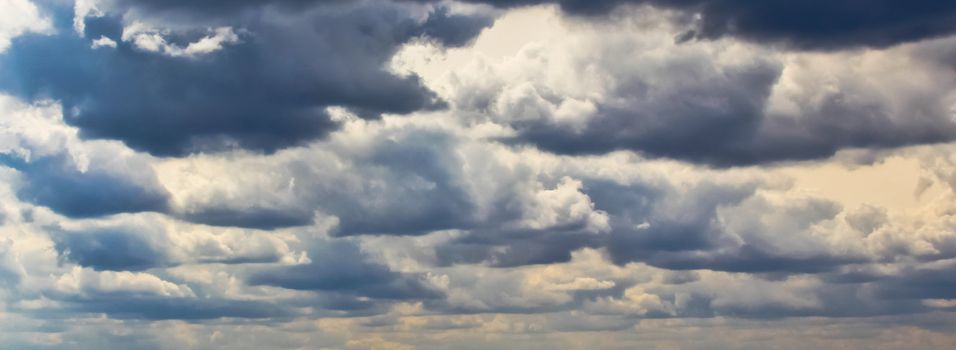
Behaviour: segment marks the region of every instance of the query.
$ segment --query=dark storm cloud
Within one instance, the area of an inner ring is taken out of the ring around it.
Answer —
[[[198,57],[171,57],[138,49],[128,42],[120,42],[116,49],[90,49],[88,39],[78,37],[62,27],[59,35],[23,37],[0,58],[0,87],[28,99],[50,97],[59,100],[72,116],[67,122],[79,127],[84,137],[119,139],[133,148],[158,155],[177,156],[204,150],[215,150],[236,146],[255,150],[272,151],[322,137],[337,126],[323,110],[329,105],[345,106],[373,118],[382,113],[405,113],[441,106],[434,94],[422,86],[416,76],[398,77],[382,68],[400,44],[422,35],[460,45],[475,35],[490,20],[449,14],[443,9],[437,9],[422,23],[413,18],[409,9],[383,2],[364,2],[338,5],[331,9],[321,6],[269,15],[219,19],[241,31],[239,44],[226,44],[222,50]],[[103,35],[120,41],[118,17],[89,19],[87,35],[94,38]]]
[[[877,296],[889,299],[956,299],[956,264],[950,263],[942,266],[911,268],[905,269],[894,276],[874,283],[873,290]]]
[[[128,10],[134,9],[151,12],[169,12],[180,15],[186,15],[212,17],[232,16],[241,11],[260,8],[267,6],[274,6],[286,10],[301,10],[316,5],[329,4],[333,5],[347,3],[352,0],[214,0],[208,1],[172,0],[105,0],[106,4]]]
[[[395,300],[408,299],[416,300],[438,298],[443,296],[441,292],[433,288],[419,276],[391,271],[387,266],[372,261],[353,242],[338,240],[317,242],[309,253],[310,263],[301,265],[271,268],[256,273],[249,277],[248,283],[252,285],[266,285],[290,289],[317,291],[334,294],[340,294],[347,298],[335,300],[346,301],[349,306],[354,297],[365,297],[375,299]],[[342,309],[333,303],[329,303],[328,307]],[[345,309],[353,308],[346,305]]]
[[[56,249],[62,258],[70,262],[97,270],[128,271],[138,271],[163,266],[169,263],[163,251],[154,246],[152,242],[140,235],[112,230],[77,232],[56,232],[52,237]]]
[[[435,252],[438,264],[443,266],[484,263],[496,267],[512,267],[529,265],[563,263],[571,260],[571,252],[586,247],[602,246],[606,241],[605,237],[587,231],[583,228],[552,229],[542,230],[520,230],[501,228],[497,229],[482,229],[469,231],[464,235],[438,246]]]
[[[126,10],[132,10],[161,17],[178,16],[188,19],[219,20],[233,16],[243,17],[242,13],[251,10],[260,11],[277,9],[280,13],[299,11],[313,7],[324,7],[335,11],[343,5],[351,3],[361,3],[373,5],[389,6],[385,1],[351,0],[284,0],[196,1],[132,0],[114,0],[111,5]],[[487,15],[473,14],[468,15],[452,14],[447,7],[439,5],[433,8],[424,23],[414,32],[418,35],[425,35],[449,46],[460,46],[465,44],[477,35],[480,30],[491,25],[493,18]]]
[[[268,230],[285,227],[302,226],[312,223],[314,214],[305,210],[286,210],[271,208],[251,208],[243,210],[223,208],[211,208],[195,212],[179,214],[179,218],[190,222],[215,226],[230,226]]]
[[[85,172],[78,171],[75,165],[63,155],[53,157],[36,159],[30,162],[26,162],[6,156],[0,157],[0,164],[12,166],[24,174],[24,186],[18,190],[17,195],[23,200],[47,207],[63,215],[79,218],[94,217],[114,214],[150,211],[164,212],[168,207],[168,192],[156,183],[147,184],[137,183],[123,175],[97,168],[92,168]]]
[[[440,7],[433,11],[429,16],[420,29],[421,33],[427,37],[435,39],[444,44],[450,46],[462,46],[467,44],[476,37],[480,30],[493,24],[492,18],[479,15],[466,16],[466,15],[451,14],[446,7]]]
[[[630,244],[622,237],[610,243],[612,254],[621,263],[632,261],[641,261],[657,267],[678,270],[695,270],[700,269],[731,272],[758,273],[818,273],[830,271],[846,264],[867,262],[866,258],[836,256],[826,253],[804,254],[795,254],[784,251],[771,251],[746,245],[726,251],[695,250],[670,252],[650,249]]]
[[[956,128],[941,104],[931,101],[921,104],[904,117],[896,116],[890,106],[872,102],[858,102],[852,91],[831,93],[817,106],[804,106],[798,116],[780,115],[767,111],[768,99],[782,69],[775,62],[759,62],[724,70],[713,76],[680,82],[680,74],[667,84],[675,87],[657,87],[654,82],[637,79],[625,80],[614,93],[616,97],[635,101],[626,106],[598,106],[597,115],[591,118],[580,131],[546,120],[515,123],[520,134],[510,142],[530,143],[549,151],[564,154],[601,154],[616,150],[632,150],[651,157],[661,157],[725,167],[793,160],[809,160],[826,158],[845,148],[867,148],[878,149],[947,141],[956,138]],[[677,61],[667,69],[698,69],[702,67],[684,67]]]
[[[785,303],[771,302],[766,302],[750,304],[738,304],[715,306],[711,304],[711,311],[717,316],[767,320],[797,317],[869,317],[891,315],[901,315],[923,313],[930,310],[917,300],[908,300],[888,301],[870,298],[859,295],[860,289],[855,286],[823,286],[818,289],[809,292],[821,305],[789,305]]]
[[[859,46],[883,47],[905,42],[941,36],[956,32],[956,4],[950,1],[926,0],[905,1],[889,0],[817,0],[801,1],[779,0],[756,1],[744,0],[465,0],[466,2],[483,3],[501,7],[511,7],[550,3],[555,3],[568,13],[586,15],[606,14],[622,4],[644,4],[683,11],[687,16],[689,31],[683,37],[713,38],[730,35],[760,42],[776,42],[803,49],[836,49]],[[695,15],[701,16],[698,20],[690,19]],[[422,2],[431,0],[416,0]]]

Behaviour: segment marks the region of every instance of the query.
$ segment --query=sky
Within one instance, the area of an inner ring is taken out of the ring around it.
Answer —
[[[0,0],[0,349],[956,349],[956,120],[956,2],[931,0],[205,0]]]

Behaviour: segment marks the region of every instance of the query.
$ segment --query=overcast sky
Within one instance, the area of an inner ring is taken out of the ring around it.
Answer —
[[[956,349],[956,123],[956,2],[933,0],[204,0],[0,0],[0,349]]]

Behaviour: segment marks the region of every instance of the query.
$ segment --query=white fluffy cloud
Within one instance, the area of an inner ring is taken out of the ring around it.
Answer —
[[[134,22],[123,28],[121,40],[132,43],[136,47],[141,50],[163,54],[174,57],[193,57],[208,54],[222,49],[224,45],[237,43],[241,40],[232,27],[221,27],[209,30],[209,34],[185,45],[185,47],[167,42],[165,36],[167,31],[160,30],[142,22]]]
[[[0,2],[0,53],[6,50],[10,45],[11,40],[25,33],[32,32],[42,33],[52,31],[52,22],[48,17],[41,13],[35,4],[28,0],[4,0]]]

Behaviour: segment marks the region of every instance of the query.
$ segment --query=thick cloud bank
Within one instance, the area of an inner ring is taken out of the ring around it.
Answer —
[[[947,59],[926,52],[951,45],[951,39],[919,45],[907,45],[879,51],[849,51],[830,54],[780,52],[761,46],[730,40],[681,42],[673,40],[680,27],[659,19],[668,15],[646,7],[627,12],[633,16],[598,23],[574,21],[560,25],[544,23],[552,32],[547,40],[526,46],[515,56],[496,59],[474,54],[448,74],[426,82],[454,107],[467,114],[509,124],[518,132],[511,139],[562,154],[600,154],[616,150],[632,150],[647,155],[721,166],[744,165],[781,161],[826,158],[845,148],[887,148],[952,140],[956,133],[951,111],[954,71],[938,68]],[[416,52],[410,51],[404,59],[414,66]]]
[[[71,113],[70,124],[80,127],[85,137],[117,139],[134,148],[158,155],[182,155],[197,151],[226,149],[233,147],[272,151],[322,137],[337,126],[323,110],[332,105],[348,107],[371,119],[383,113],[404,113],[439,107],[442,103],[414,77],[396,77],[382,68],[398,46],[414,38],[427,37],[461,46],[488,23],[488,18],[449,14],[446,8],[418,9],[377,1],[365,1],[287,9],[264,4],[252,8],[258,15],[215,11],[216,16],[193,23],[179,17],[205,11],[199,5],[153,13],[148,4],[119,4],[116,9],[104,9],[104,17],[77,20],[85,22],[82,34],[92,38],[108,37],[116,48],[91,46],[86,38],[65,30],[55,35],[33,37],[10,50],[0,64],[5,88],[27,98],[55,98]],[[220,29],[208,28],[212,22]]]
[[[645,5],[681,11],[684,15],[682,24],[688,26],[688,31],[681,35],[682,40],[697,38],[708,39],[728,35],[761,42],[775,42],[808,49],[836,49],[858,46],[871,46],[882,47],[905,42],[948,35],[956,30],[953,20],[956,16],[956,5],[944,1],[922,0],[907,2],[888,0],[866,1],[832,1],[822,0],[800,1],[774,0],[757,2],[745,0],[504,0],[466,0],[501,7],[513,7],[552,3],[558,5],[567,13],[583,15],[604,15],[616,10],[623,5]]]

